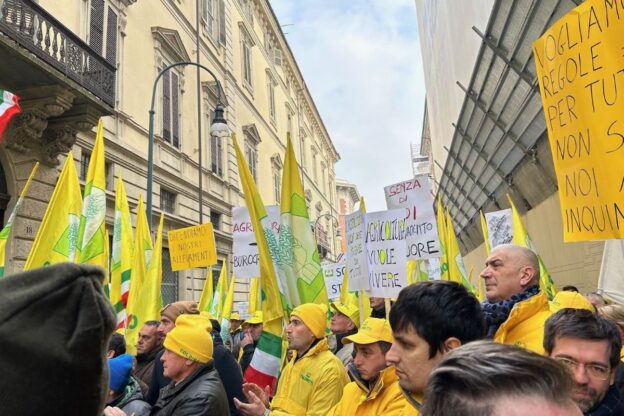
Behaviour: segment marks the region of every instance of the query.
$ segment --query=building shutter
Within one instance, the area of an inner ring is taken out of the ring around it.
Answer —
[[[179,136],[180,138],[179,123],[179,88],[178,75],[174,72],[172,72],[171,77],[171,100],[172,134],[173,139],[172,143],[174,147],[178,148],[180,147]]]
[[[116,65],[117,45],[117,15],[110,6],[108,10],[107,28],[106,35],[106,59],[110,64]]]
[[[89,22],[89,44],[98,54],[102,55],[102,48],[104,45],[104,0],[91,0],[91,6]]]
[[[171,101],[170,96],[171,90],[170,75],[168,71],[163,74],[163,139],[168,142],[171,142]]]
[[[225,10],[225,4],[224,0],[219,0],[219,5],[218,3],[219,11],[219,41],[225,48],[226,44],[226,33]]]
[[[281,50],[276,47],[273,50],[274,61],[275,65],[280,66],[282,65],[282,54]]]

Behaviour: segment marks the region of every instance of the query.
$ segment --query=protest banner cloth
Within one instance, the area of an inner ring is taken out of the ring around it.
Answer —
[[[171,270],[176,271],[207,266],[216,264],[216,249],[213,228],[211,223],[208,223],[199,225],[175,230],[168,231],[168,237],[171,260]]]
[[[244,207],[232,207],[233,223],[233,254],[232,261],[234,273],[238,279],[249,279],[260,276],[257,244],[248,209]],[[280,237],[278,234],[279,230],[280,214],[279,206],[267,206],[266,209],[268,216],[268,220],[276,240]]]
[[[426,259],[440,256],[440,246],[435,213],[433,209],[433,201],[429,179],[426,175],[420,175],[411,179],[385,187],[384,190],[388,209],[404,209],[405,213],[406,228],[405,239],[407,247],[407,258],[411,260]]]
[[[550,146],[557,178],[565,242],[624,238],[624,138],[624,55],[624,13],[620,13],[618,2],[588,0],[565,15],[534,42],[533,49]]]

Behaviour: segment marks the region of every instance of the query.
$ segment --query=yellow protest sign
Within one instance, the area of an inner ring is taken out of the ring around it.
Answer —
[[[557,176],[565,242],[579,241],[624,238],[624,6],[621,1],[588,0],[564,16],[532,45],[552,155]]]
[[[172,271],[177,271],[216,264],[216,249],[213,228],[211,223],[210,223],[174,230],[168,232],[168,238]]]

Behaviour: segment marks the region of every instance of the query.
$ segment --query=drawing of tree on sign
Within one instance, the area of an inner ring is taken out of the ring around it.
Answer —
[[[502,244],[508,244],[512,243],[513,237],[511,210],[507,209],[486,214],[486,215],[490,244],[491,250]]]

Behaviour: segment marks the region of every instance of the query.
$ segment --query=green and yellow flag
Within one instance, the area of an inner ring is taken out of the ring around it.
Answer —
[[[513,240],[513,244],[533,250],[537,255],[537,251],[528,233],[527,233],[521,218],[510,196],[507,194],[507,198],[510,204],[512,212]],[[540,286],[541,290],[545,290],[549,300],[552,300],[557,293],[557,289],[551,276],[548,272],[543,262],[542,258],[538,255],[540,278]]]
[[[475,289],[470,281],[465,269],[463,258],[461,254],[455,232],[454,231],[452,220],[448,211],[446,213],[447,237],[446,244],[446,250],[448,265],[448,270],[449,280],[461,283],[466,289],[472,293],[474,293]]]
[[[213,282],[212,267],[210,266],[207,273],[204,284],[199,303],[198,308],[201,311],[209,312],[210,311],[213,295]]]
[[[248,307],[248,312],[250,316],[258,310],[262,310],[261,301],[261,292],[259,289],[260,281],[260,277],[255,277],[250,280],[250,287]]]
[[[124,328],[126,320],[126,307],[129,294],[134,244],[134,240],[129,207],[121,173],[120,173],[117,180],[115,204],[115,218],[113,234],[112,255],[110,300],[117,315],[117,329]]]
[[[138,333],[143,323],[142,318],[138,315],[142,312],[136,309],[141,306],[138,303],[141,293],[142,287],[146,278],[150,261],[152,256],[152,243],[148,223],[142,198],[140,195],[137,210],[137,218],[135,240],[133,252],[132,269],[130,288],[127,305],[127,319],[125,335],[126,341],[126,349],[131,354],[135,354],[136,350],[135,345],[138,339]]]
[[[482,231],[484,238],[484,245],[486,252],[486,256],[490,256],[491,250],[489,242],[489,235],[487,223],[486,219],[482,210],[480,210],[480,218]]]
[[[241,185],[256,239],[259,256],[260,284],[263,295],[262,309],[263,315],[263,331],[251,362],[244,375],[244,381],[253,382],[263,388],[268,385],[273,393],[274,391],[280,369],[282,354],[282,335],[284,320],[284,314],[274,266],[265,235],[272,232],[265,206],[262,201],[243,155],[237,143],[235,134],[231,134],[236,154]]]
[[[82,207],[82,200],[78,178],[71,150],[68,154],[54,190],[23,269],[25,271],[63,262],[76,262],[77,239]]]
[[[225,262],[224,262],[221,269],[219,278],[217,284],[216,290],[214,292],[211,304],[210,313],[216,320],[220,320],[222,316],[225,302],[227,295],[228,288],[227,281],[227,267]]]
[[[444,209],[442,205],[441,196],[438,196],[436,213],[437,225],[440,243],[440,276],[441,280],[450,280],[449,275],[449,263],[447,255],[447,236],[448,232],[445,218]]]
[[[231,345],[230,332],[230,319],[233,307],[234,298],[235,282],[236,280],[234,274],[232,274],[228,288],[226,297],[224,302],[223,307],[220,325],[221,326],[221,330],[220,334],[226,345]]]
[[[315,237],[311,228],[304,192],[294,151],[291,140],[288,133],[281,192],[279,242],[279,249],[278,272],[284,285],[284,289],[289,311],[298,305],[306,303],[328,304],[327,292],[316,243]]]
[[[7,241],[17,214],[29,189],[31,182],[37,171],[39,166],[39,162],[36,162],[23,189],[22,190],[18,199],[5,226],[0,233],[0,278],[4,277],[5,261],[5,253]]]
[[[78,234],[78,247],[80,254],[79,263],[90,264],[106,268],[105,247],[108,243],[105,238],[106,192],[105,161],[104,150],[103,124],[102,119],[99,119],[94,147],[89,164],[84,191],[83,203]]]

